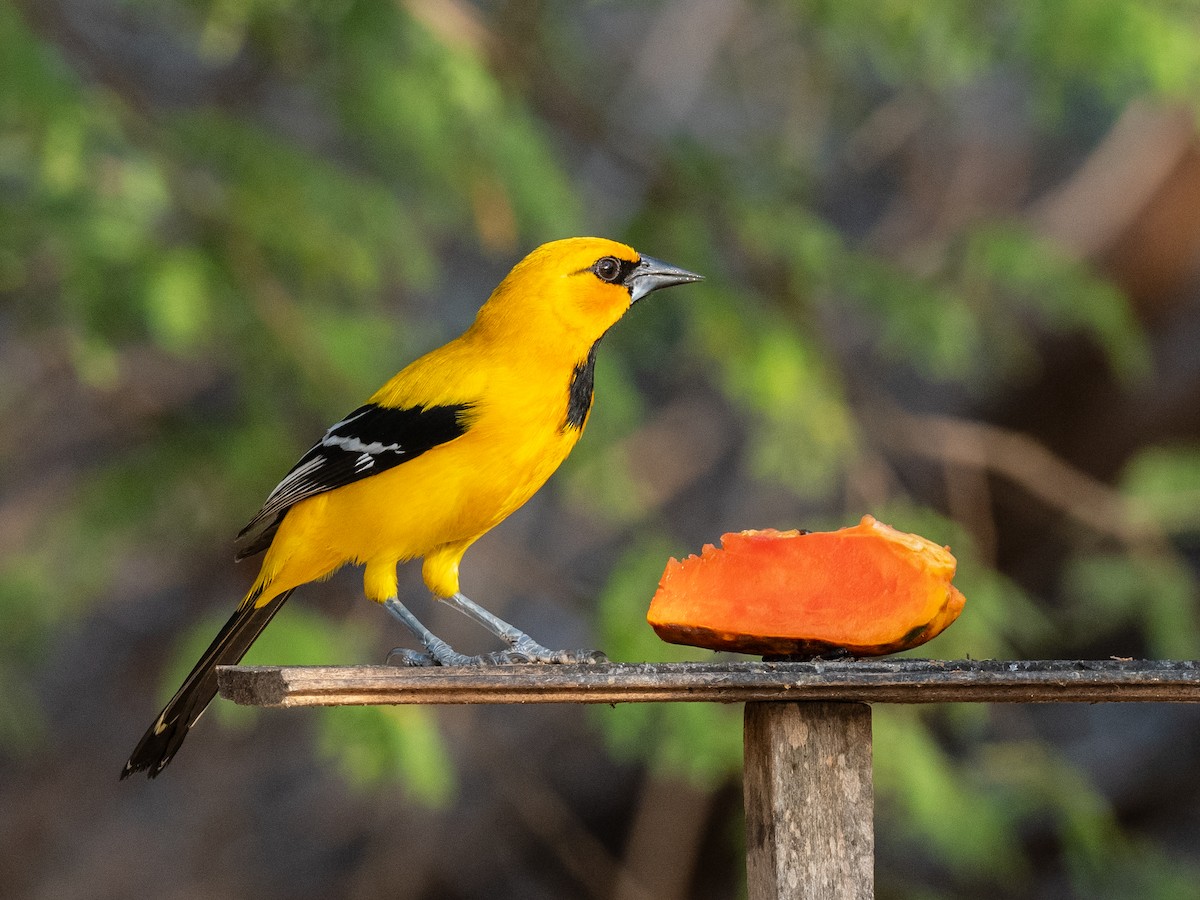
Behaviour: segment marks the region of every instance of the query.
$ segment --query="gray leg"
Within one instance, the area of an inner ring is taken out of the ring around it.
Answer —
[[[388,663],[395,661],[402,665],[415,666],[428,666],[432,665],[453,666],[496,664],[507,662],[503,654],[491,654],[484,656],[468,656],[456,652],[444,641],[432,633],[397,599],[393,597],[384,602],[385,608],[408,628],[426,650],[425,654],[405,649],[394,649],[388,656]]]
[[[598,663],[607,661],[606,655],[598,651],[583,651],[551,650],[539,644],[522,631],[486,610],[460,592],[448,598],[442,598],[446,603],[464,614],[507,643],[511,649],[510,653],[500,655],[507,657],[507,661],[563,664]]]

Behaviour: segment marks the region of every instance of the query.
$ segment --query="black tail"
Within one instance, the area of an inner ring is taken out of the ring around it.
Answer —
[[[280,594],[261,607],[255,608],[251,597],[233,614],[133,751],[121,774],[121,780],[134,773],[145,770],[149,778],[154,778],[166,767],[178,750],[189,731],[217,693],[216,666],[237,664],[291,593],[290,589]]]

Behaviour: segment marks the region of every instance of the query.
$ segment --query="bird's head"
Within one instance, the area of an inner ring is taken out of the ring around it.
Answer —
[[[525,340],[545,341],[568,352],[588,351],[634,303],[659,288],[702,280],[701,276],[641,254],[627,245],[601,238],[572,238],[551,242],[538,247],[514,267],[480,311],[476,325],[498,334],[518,335]]]

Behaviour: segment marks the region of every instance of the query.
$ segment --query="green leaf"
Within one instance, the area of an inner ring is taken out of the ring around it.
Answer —
[[[614,752],[620,757],[646,761],[653,770],[690,780],[709,790],[740,772],[742,747],[740,707],[700,703],[671,704],[624,704],[592,712]],[[649,533],[620,559],[599,599],[603,645],[615,659],[670,661],[713,659],[711,651],[661,642],[646,620],[649,603],[671,551],[668,542]]]
[[[1017,226],[993,224],[978,228],[966,238],[961,277],[978,300],[996,310],[988,315],[993,322],[1008,330],[1015,328],[1014,314],[1027,310],[1036,313],[1051,330],[1062,333],[1082,332],[1091,335],[1108,355],[1109,363],[1120,377],[1131,380],[1148,374],[1150,362],[1148,343],[1130,308],[1128,301],[1115,284],[1091,270],[1085,263],[1070,258],[1049,243]],[[997,335],[1004,345],[1019,346],[1021,337],[1019,331]]]
[[[928,724],[931,713],[910,707],[881,706],[873,712],[875,782],[881,819],[907,823],[899,840],[909,843],[920,841],[922,853],[930,853],[959,874],[1021,881],[1029,876],[1017,839],[1018,811],[966,761],[956,761],[935,742]]]
[[[1200,623],[1197,619],[1200,597],[1194,575],[1183,561],[1165,556],[1094,554],[1078,557],[1069,564],[1064,575],[1064,584],[1070,598],[1074,632],[1080,635],[1104,635],[1132,622],[1144,627],[1152,657],[1194,659],[1200,654]]]
[[[437,808],[446,807],[456,791],[456,780],[448,749],[438,727],[434,709],[422,706],[365,706],[361,707],[333,707],[322,711],[318,742],[319,753],[341,767],[350,782],[364,792],[376,790],[380,785],[401,784],[412,798],[423,805]]]
[[[738,405],[751,410],[757,419],[750,433],[750,463],[753,473],[761,479],[783,483],[802,495],[825,498],[833,491],[856,454],[858,435],[840,384],[825,357],[809,336],[776,317],[750,307],[711,303],[695,309],[694,325],[701,345],[720,370],[724,390]]]
[[[149,278],[145,303],[151,331],[162,345],[173,352],[182,353],[194,348],[206,334],[211,314],[209,299],[211,288],[208,278],[208,262],[201,254],[191,249],[178,249],[164,255]]]
[[[1160,526],[1169,531],[1200,531],[1200,447],[1194,446],[1146,447],[1127,464],[1121,475],[1121,489]]]

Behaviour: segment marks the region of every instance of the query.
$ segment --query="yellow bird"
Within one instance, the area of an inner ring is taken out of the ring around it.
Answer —
[[[473,324],[460,337],[418,359],[386,383],[366,403],[332,426],[287,474],[239,536],[238,560],[266,550],[259,575],[246,597],[135,748],[120,777],[145,770],[152,779],[171,761],[189,731],[216,694],[216,666],[237,663],[296,587],[326,578],[345,564],[363,564],[365,596],[383,605],[413,633],[425,652],[403,651],[400,660],[411,665],[462,665],[509,662],[562,663],[603,661],[603,654],[549,650],[460,593],[458,564],[469,546],[526,502],[561,464],[582,435],[592,404],[597,343],[635,302],[656,289],[701,280],[701,276],[640,254],[626,245],[599,238],[573,238],[542,245],[517,264],[481,307]],[[422,577],[432,594],[484,626],[508,645],[507,650],[480,656],[460,655],[422,625],[398,599],[397,565],[423,557]]]

